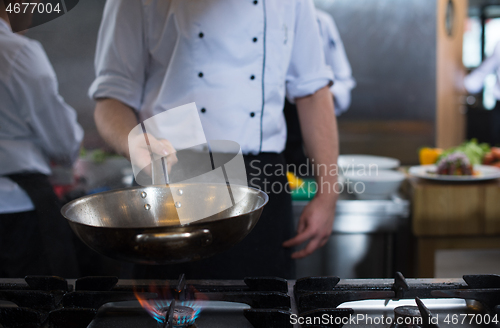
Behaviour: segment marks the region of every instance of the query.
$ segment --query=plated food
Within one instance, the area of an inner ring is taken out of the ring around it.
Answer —
[[[485,143],[480,144],[474,139],[458,146],[444,150],[435,148],[422,148],[419,153],[420,160],[422,165],[410,168],[409,173],[416,177],[434,180],[449,181],[470,181],[496,179],[500,177],[500,148],[492,147]]]
[[[465,142],[459,146],[450,148],[443,151],[441,155],[438,159],[438,161],[447,156],[453,153],[460,152],[466,155],[470,161],[472,165],[478,165],[483,163],[483,159],[486,154],[491,150],[490,146],[486,143],[478,143],[476,139],[472,139],[472,140]]]
[[[437,174],[437,165],[421,165],[419,166],[414,166],[409,169],[408,173],[415,177],[431,180],[442,181],[453,181],[458,182],[477,181],[490,180],[500,178],[500,168],[494,166],[482,165],[473,165],[474,170],[472,175],[449,175]]]
[[[449,175],[468,176],[472,176],[474,172],[473,167],[469,159],[463,152],[458,151],[445,156],[438,161],[437,165],[437,169],[435,173],[441,175]]]

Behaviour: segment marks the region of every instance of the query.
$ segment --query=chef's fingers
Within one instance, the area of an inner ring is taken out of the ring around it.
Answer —
[[[178,162],[178,159],[176,155],[176,151],[172,145],[168,140],[163,139],[159,141],[164,145],[165,149],[169,152],[169,155],[165,158],[167,159],[167,163],[169,167],[174,164]]]
[[[159,140],[150,135],[148,135],[149,142],[149,146],[150,146],[152,152],[161,156],[166,156],[174,153],[176,151],[175,150],[171,144],[171,143],[166,140]]]
[[[164,145],[165,149],[169,152],[169,155],[174,155],[176,151],[172,144],[168,140],[164,139],[159,139],[160,143]]]
[[[297,234],[301,234],[302,233],[306,230],[307,226],[307,220],[302,218],[299,221],[297,228]]]
[[[164,158],[166,158],[167,172],[170,174],[172,167],[178,162],[178,158],[177,158],[175,149],[169,141],[165,139],[161,139],[160,141],[168,152],[169,152],[169,155]]]
[[[298,259],[306,257],[313,253],[316,250],[321,247],[321,242],[323,241],[319,238],[315,238],[310,241],[305,248],[292,254],[292,259]]]
[[[315,234],[315,232],[313,228],[309,226],[306,230],[301,233],[298,234],[293,238],[289,240],[284,242],[282,245],[287,248],[300,245],[301,244],[312,238]]]

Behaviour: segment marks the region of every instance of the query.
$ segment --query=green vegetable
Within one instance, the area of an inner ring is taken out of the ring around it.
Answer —
[[[90,160],[96,164],[100,164],[105,162],[108,159],[115,157],[119,157],[119,156],[113,153],[109,153],[101,149],[90,150],[86,150],[83,146],[80,150],[80,156],[81,158],[85,158]]]
[[[83,158],[86,157],[87,153],[87,151],[83,146],[82,148],[81,146],[80,151],[79,157]]]
[[[461,146],[451,148],[444,151],[439,158],[438,161],[452,153],[459,151],[464,153],[469,159],[472,165],[482,164],[483,156],[490,151],[490,147],[487,143],[483,143],[479,144],[476,139],[471,139],[471,140],[460,145]]]
[[[104,162],[108,156],[106,152],[100,149],[96,149],[91,153],[92,159],[94,163],[99,164]]]

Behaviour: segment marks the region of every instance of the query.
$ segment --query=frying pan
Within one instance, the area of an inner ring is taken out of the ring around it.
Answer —
[[[202,259],[223,251],[241,241],[256,226],[264,206],[268,201],[268,195],[264,192],[250,187],[221,184],[176,184],[172,190],[183,190],[184,194],[206,195],[202,198],[195,200],[196,206],[193,211],[205,210],[209,213],[216,213],[204,219],[186,224],[181,223],[170,188],[165,186],[133,187],[86,196],[66,204],[61,211],[78,237],[88,246],[97,252],[112,258],[142,264],[174,264]],[[214,198],[223,193],[227,193],[229,189],[235,199],[242,199],[225,210],[218,212]]]

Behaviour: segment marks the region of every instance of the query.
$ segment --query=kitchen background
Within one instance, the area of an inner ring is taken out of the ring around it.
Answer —
[[[437,56],[439,40],[437,33],[437,8],[434,1],[409,0],[403,3],[396,0],[316,0],[316,5],[330,13],[336,21],[358,85],[352,92],[352,104],[350,110],[341,117],[339,123],[342,136],[341,147],[343,153],[359,153],[383,155],[399,158],[404,164],[415,164],[418,160],[415,150],[424,145],[434,146],[436,137],[437,75],[438,68]],[[87,90],[94,77],[93,57],[104,1],[85,0],[66,15],[29,31],[27,35],[42,42],[58,76],[61,95],[79,112],[79,120],[86,132],[84,147],[91,149],[104,146],[96,132],[92,116],[94,104],[82,90]],[[470,17],[466,23],[464,62],[469,69],[479,65],[481,57],[481,14],[486,15],[486,54],[490,54],[498,36],[498,19],[494,19],[500,12],[495,0],[472,0],[468,9]],[[491,91],[492,78],[490,78],[485,103],[489,110],[492,106]],[[488,133],[483,130],[471,133],[481,134],[482,139],[488,138]],[[483,107],[480,100],[475,107]],[[466,103],[463,98],[455,101]]]
[[[393,157],[407,165],[418,164],[418,149],[423,146],[451,146],[465,139],[474,137],[493,144],[495,136],[491,123],[491,109],[493,105],[491,93],[494,77],[488,78],[484,94],[477,96],[462,95],[449,88],[464,74],[461,67],[463,46],[463,62],[468,69],[476,68],[484,57],[491,53],[493,46],[500,38],[500,0],[470,0],[467,8],[465,0],[453,0],[454,25],[448,38],[445,28],[449,0],[426,1],[414,0],[317,0],[316,5],[330,13],[336,21],[346,49],[357,85],[352,94],[352,104],[348,112],[339,117],[341,154],[369,154]],[[82,0],[72,11],[58,19],[32,29],[27,36],[42,43],[54,67],[60,83],[60,92],[67,102],[77,110],[79,121],[85,130],[84,148],[89,149],[105,147],[98,135],[93,119],[94,103],[87,97],[86,92],[94,78],[93,62],[97,35],[104,4],[103,0]],[[391,219],[389,226],[373,224],[373,229],[338,228],[336,238],[321,252],[298,265],[303,274],[338,274],[344,278],[392,276],[391,271],[398,268],[407,272],[415,269],[411,254],[415,251],[408,206]],[[435,276],[461,277],[463,270],[500,273],[499,260],[500,250],[440,250],[436,254]],[[110,169],[120,175],[128,164],[122,160],[116,159]],[[95,188],[106,187],[104,177],[95,173],[90,178]],[[364,217],[370,220],[388,219],[386,212]],[[347,213],[344,223],[360,215]],[[339,272],[341,266],[347,269]],[[465,19],[465,9],[469,17]]]

